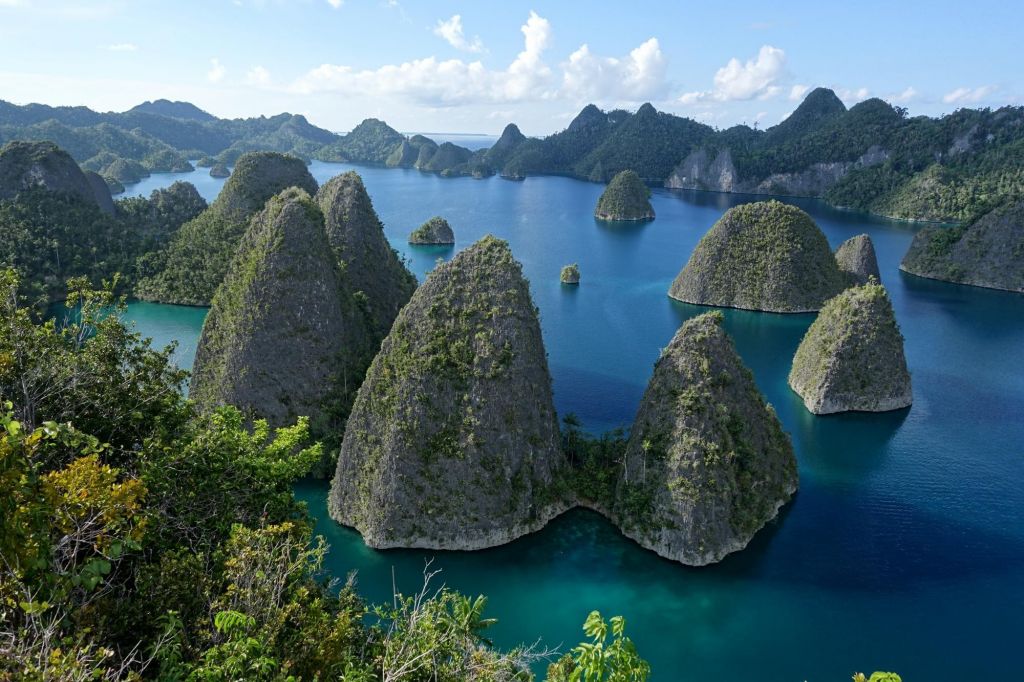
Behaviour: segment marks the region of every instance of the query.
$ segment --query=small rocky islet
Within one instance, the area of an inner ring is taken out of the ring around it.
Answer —
[[[426,221],[412,232],[409,234],[408,243],[414,245],[431,245],[446,246],[453,245],[455,241],[454,233],[448,221],[439,216],[434,216]]]
[[[578,285],[580,282],[580,273],[578,265],[579,264],[573,263],[565,266],[561,269],[560,276],[560,283],[568,285]]]
[[[804,337],[796,352],[788,379],[790,387],[803,399],[808,411],[818,415],[850,411],[881,412],[909,407],[913,401],[911,382],[904,351],[904,343],[886,289],[875,281],[846,290],[826,303]]]
[[[912,275],[966,285],[1024,293],[1024,200],[1006,204],[991,211],[969,225],[954,227],[926,227],[917,232],[899,268]]]
[[[868,234],[861,234],[844,241],[835,252],[835,258],[840,270],[846,274],[849,282],[854,285],[867,284],[872,278],[877,282],[882,281],[873,242]]]
[[[729,209],[699,242],[686,265],[671,285],[669,292],[671,298],[687,303],[781,313],[816,312],[828,300],[847,287],[855,276],[842,271],[825,236],[810,217],[800,208],[775,200],[744,204]],[[874,259],[862,254],[868,265],[855,265],[869,270]],[[861,249],[866,250],[865,242],[860,239]],[[847,251],[856,250],[852,243]]]
[[[614,176],[605,189],[598,201],[595,211],[595,218],[606,221],[642,221],[653,220],[655,216],[654,210],[650,202],[651,191],[633,170],[625,170]]]

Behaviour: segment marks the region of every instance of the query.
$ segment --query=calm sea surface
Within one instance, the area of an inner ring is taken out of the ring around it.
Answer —
[[[569,647],[582,638],[580,626],[591,608],[627,617],[628,631],[654,667],[654,680],[844,681],[856,670],[893,669],[910,681],[1017,679],[1024,626],[1024,296],[928,281],[903,274],[897,268],[916,227],[830,209],[815,201],[792,200],[811,214],[834,246],[855,234],[870,233],[904,336],[916,396],[912,409],[886,414],[813,417],[785,384],[791,358],[812,318],[725,310],[726,328],[794,441],[800,464],[800,492],[775,523],[761,532],[748,549],[714,566],[695,570],[659,558],[627,540],[602,518],[587,511],[570,512],[535,534],[503,547],[472,553],[367,549],[356,532],[337,526],[325,514],[326,486],[310,482],[297,488],[331,545],[329,568],[338,578],[357,570],[361,593],[373,601],[389,597],[393,569],[400,588],[416,589],[425,561],[432,558],[447,584],[464,592],[488,594],[496,641],[504,647],[541,638],[546,645]],[[682,322],[706,309],[672,302],[665,293],[699,239],[726,209],[754,197],[654,190],[655,222],[640,225],[597,223],[591,216],[602,186],[558,177],[505,180],[444,179],[415,171],[361,167],[360,171],[391,240],[418,276],[489,232],[508,240],[523,266],[541,316],[559,414],[574,412],[591,432],[630,424],[658,354]],[[205,310],[136,302],[128,308],[139,329],[160,344],[179,340],[178,362],[190,367]],[[447,217],[457,235],[454,249],[409,247],[405,236],[433,214]],[[185,178],[211,201],[224,183],[199,168],[195,173],[156,175],[128,189],[134,195]],[[583,281],[576,289],[558,283],[561,266],[578,261]],[[310,170],[320,183],[352,166],[315,162]]]

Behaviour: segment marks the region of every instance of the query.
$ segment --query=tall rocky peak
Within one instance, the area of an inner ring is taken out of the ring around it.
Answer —
[[[273,152],[250,152],[239,158],[230,177],[210,208],[233,220],[246,220],[262,207],[269,199],[288,187],[299,187],[311,195],[317,193],[317,184],[303,161],[295,156]]]
[[[771,520],[796,491],[798,480],[794,450],[773,409],[767,405],[721,324],[722,314],[714,311],[687,321],[678,331],[657,362],[631,430],[616,491],[612,514],[624,534],[660,555],[692,566],[717,562],[727,554],[745,547],[759,529]]]
[[[136,296],[145,300],[188,305],[209,305],[216,290],[223,280],[251,217],[262,208],[269,199],[289,187],[297,187],[310,194],[317,192],[317,184],[302,161],[293,156],[272,152],[254,152],[242,155],[217,198],[204,212],[183,225],[160,255],[161,270],[141,279],[135,290]]]
[[[576,132],[582,129],[585,129],[604,126],[608,121],[607,115],[603,112],[594,104],[588,104],[581,111],[570,123],[567,130],[571,132]]]
[[[846,112],[847,108],[834,92],[827,88],[819,87],[809,92],[799,106],[786,119],[767,131],[770,139],[781,141],[781,138],[795,137],[811,130],[821,123]]]
[[[918,276],[969,285],[1024,293],[1024,201],[1008,203],[989,212],[970,225],[957,227],[926,227],[917,232],[900,266],[901,270]]]
[[[827,303],[809,329],[797,350],[789,377],[789,384],[803,399],[808,410],[817,415],[848,411],[878,412],[904,408],[912,403],[911,381],[904,352],[904,344],[891,303],[884,287],[875,283],[848,289]]]
[[[868,234],[862,234],[851,238],[842,243],[835,253],[835,257],[840,270],[845,273],[851,285],[857,285],[866,284],[872,277],[877,282],[882,281],[873,242]]]
[[[846,286],[846,276],[841,272],[825,236],[810,217],[797,207],[773,200],[740,205],[728,210],[700,241],[686,265],[674,281],[669,291],[670,297],[689,303],[788,313],[816,311]]]
[[[342,272],[332,252],[319,207],[303,189],[291,188],[270,199],[265,208],[252,219],[222,284],[217,289],[198,344],[190,394],[205,410],[224,404],[235,405],[254,418],[266,418],[274,426],[284,425],[304,415],[323,428],[325,406],[344,393],[346,384],[357,386],[371,354],[363,316],[344,283]]]
[[[655,216],[654,210],[650,202],[651,191],[633,170],[625,170],[618,173],[609,183],[600,197],[595,210],[595,216],[601,220],[620,221],[629,221],[652,220]]]
[[[501,135],[494,145],[485,152],[484,159],[491,167],[500,169],[504,167],[514,151],[527,139],[515,124],[510,123],[504,129]]]
[[[114,213],[109,191],[104,185],[101,192],[89,179],[70,155],[51,142],[31,142],[13,141],[0,148],[0,200],[13,198],[23,191],[39,188],[52,192],[73,195],[89,203],[96,204],[103,212]]]
[[[553,496],[552,483],[563,462],[547,362],[537,313],[524,277],[506,242],[487,236],[433,271],[401,312],[362,384],[348,421],[329,500],[330,515],[344,525],[355,527],[371,547],[425,547],[441,549],[477,549],[504,543],[539,528],[568,505]]]
[[[317,193],[316,200],[324,214],[328,239],[345,269],[347,279],[354,291],[362,292],[371,319],[374,332],[380,340],[386,335],[399,311],[407,302],[416,286],[416,279],[406,268],[388,242],[379,219],[360,176],[353,170],[331,179]]]

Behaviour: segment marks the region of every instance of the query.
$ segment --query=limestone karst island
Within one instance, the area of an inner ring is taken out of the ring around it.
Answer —
[[[987,0],[962,8],[802,2],[608,5],[319,0],[152,3],[0,1],[0,681],[367,682],[956,681],[1017,679],[1024,579],[1024,74],[1017,66],[1024,7]]]

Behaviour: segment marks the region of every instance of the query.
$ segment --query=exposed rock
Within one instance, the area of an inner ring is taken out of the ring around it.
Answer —
[[[611,180],[599,199],[595,212],[595,217],[604,220],[629,221],[650,220],[655,217],[654,211],[649,199],[651,194],[649,189],[635,172],[628,170],[619,173]]]
[[[669,188],[711,190],[709,191],[732,192],[737,184],[738,176],[729,149],[720,150],[714,154],[713,159],[705,147],[700,147],[689,154],[667,179],[665,185]]]
[[[363,318],[343,280],[343,275],[328,240],[321,211],[305,191],[293,187],[272,198],[252,220],[228,272],[215,295],[198,344],[190,395],[204,410],[226,404],[235,405],[252,417],[266,418],[273,427],[291,423],[299,416],[309,416],[315,424],[324,418],[323,410],[336,385],[346,382],[358,383],[368,361],[369,350]]]
[[[892,306],[884,288],[877,282],[849,289],[827,302],[797,349],[788,383],[803,399],[808,410],[816,414],[825,414],[847,411],[881,412],[908,407],[912,402],[911,382],[905,359],[903,339],[896,321]]]
[[[578,264],[574,263],[563,267],[560,274],[560,281],[562,284],[573,285],[578,285],[580,281],[580,274]]]
[[[115,208],[111,194],[111,191],[105,179],[96,172],[87,170],[84,174],[90,185],[95,202],[102,211],[108,214],[114,214]]]
[[[0,148],[0,200],[15,198],[20,192],[36,188],[41,188],[52,192],[75,195],[90,203],[98,203],[96,194],[90,181],[69,154],[50,142],[28,142],[14,141]],[[108,193],[107,202],[111,201]]]
[[[772,200],[741,205],[728,210],[700,241],[687,264],[673,282],[669,294],[672,298],[689,303],[788,313],[815,311],[844,288],[846,281],[824,235],[808,215],[794,206]]]
[[[448,222],[442,217],[436,216],[431,218],[410,234],[409,239],[409,244],[426,245],[451,245],[455,243],[454,234]]]
[[[721,325],[722,314],[714,311],[686,321],[662,353],[644,395],[629,438],[612,512],[624,534],[664,557],[690,565],[704,565],[721,560],[725,555],[744,548],[758,530],[771,520],[797,489],[798,478],[794,450],[773,409],[766,403]]]
[[[881,278],[873,243],[869,235],[861,234],[847,240],[835,251],[835,257],[840,270],[846,273],[851,284],[866,284],[872,277],[879,283]]]
[[[241,156],[217,198],[203,213],[182,226],[161,255],[163,270],[142,280],[135,288],[135,295],[145,300],[190,305],[208,305],[226,273],[250,218],[272,197],[289,187],[297,187],[311,194],[317,192],[317,183],[309,173],[304,162],[296,157],[274,152],[253,152]]]
[[[969,226],[952,228],[932,227],[923,228],[916,235],[900,266],[906,272],[918,276],[969,285],[1024,293],[1024,201],[1007,204],[988,213]]]
[[[215,163],[210,169],[209,173],[212,178],[228,178],[231,173],[227,166],[221,163]]]
[[[409,299],[416,286],[415,277],[407,270],[385,237],[383,228],[361,179],[357,173],[351,171],[331,179],[317,192],[316,200],[325,216],[328,239],[344,265],[347,279],[354,292],[362,292],[367,311],[373,321],[373,329],[378,341],[386,335],[399,311]]]
[[[329,512],[336,521],[356,528],[370,547],[421,547],[441,549],[478,549],[504,543],[538,529],[567,506],[551,491],[556,472],[564,466],[541,330],[526,281],[506,242],[488,236],[434,270],[402,311],[367,374],[349,418],[329,500]]]

